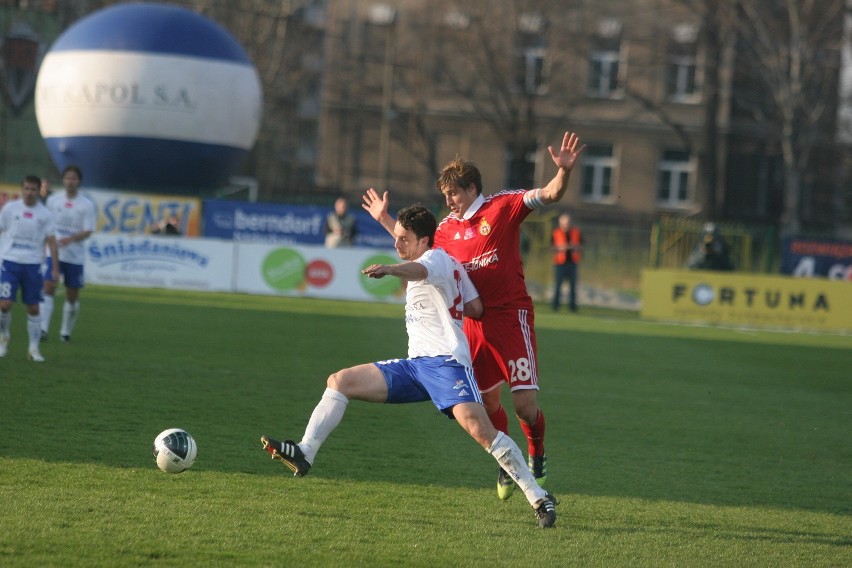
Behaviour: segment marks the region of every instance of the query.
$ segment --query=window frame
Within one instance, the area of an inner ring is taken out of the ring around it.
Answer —
[[[680,209],[689,208],[695,204],[695,197],[696,159],[689,150],[662,149],[657,169],[657,177],[655,201],[659,208]],[[687,160],[677,160],[665,157],[668,152],[676,152],[688,154]],[[668,197],[664,198],[662,195],[664,186],[664,174],[669,177],[667,186]],[[686,193],[683,198],[678,197],[682,193]],[[686,179],[682,181],[684,174]]]

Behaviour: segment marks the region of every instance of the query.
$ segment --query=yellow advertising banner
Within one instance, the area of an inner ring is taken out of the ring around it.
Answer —
[[[20,184],[15,185],[11,184],[0,184],[0,209],[8,201],[20,198],[21,186]]]
[[[201,236],[201,200],[195,197],[138,193],[118,190],[89,189],[84,187],[80,191],[94,202],[97,213],[97,231],[116,234],[135,235],[150,234],[165,220],[174,217],[182,234],[186,236]],[[6,202],[20,197],[20,185],[0,184],[0,208]]]
[[[641,292],[642,296],[641,317],[648,319],[670,321],[789,328],[852,331],[852,282],[814,278],[798,278],[780,275],[760,275],[731,272],[719,272],[645,269],[642,274]]]
[[[101,232],[128,235],[142,235],[152,233],[162,221],[174,216],[177,221],[180,232],[186,236],[200,236],[201,202],[199,198],[183,196],[135,193],[121,190],[84,189],[83,191],[95,204],[97,212],[97,230]]]

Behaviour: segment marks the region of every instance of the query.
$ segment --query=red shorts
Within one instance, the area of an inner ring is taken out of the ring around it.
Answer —
[[[511,390],[526,389],[538,389],[537,352],[534,325],[534,312],[530,309],[496,309],[490,308],[485,310],[480,320],[464,318],[464,331],[471,349],[473,368],[480,391],[484,393],[499,387],[504,382],[508,383]]]

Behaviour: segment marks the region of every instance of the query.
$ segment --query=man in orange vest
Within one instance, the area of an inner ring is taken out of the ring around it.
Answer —
[[[552,304],[553,311],[559,310],[562,284],[567,279],[569,286],[568,304],[569,308],[572,312],[577,312],[576,293],[578,274],[578,265],[581,259],[582,245],[582,234],[580,229],[571,225],[571,216],[567,213],[562,213],[558,219],[558,224],[552,233],[552,244],[555,281]]]

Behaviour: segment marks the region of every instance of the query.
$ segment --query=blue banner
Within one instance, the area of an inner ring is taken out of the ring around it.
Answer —
[[[795,276],[808,277],[826,277],[833,280],[852,280],[852,242],[795,238],[788,238],[783,241],[781,273]]]
[[[325,236],[325,220],[332,207],[239,202],[235,201],[208,200],[203,203],[203,237],[249,242],[288,244],[323,245]],[[352,215],[356,217],[356,231],[355,246],[382,248],[393,248],[394,241],[381,225],[374,220],[363,210],[352,211]]]

